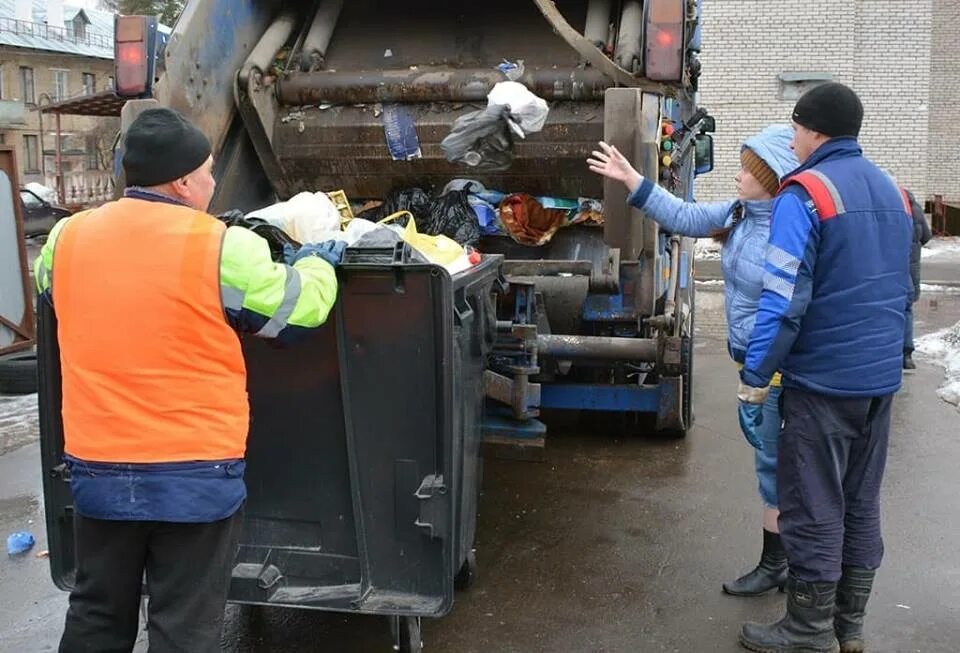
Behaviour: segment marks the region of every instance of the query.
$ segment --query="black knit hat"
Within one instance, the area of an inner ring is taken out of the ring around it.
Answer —
[[[792,117],[793,121],[802,126],[830,137],[850,136],[856,138],[860,132],[863,116],[863,106],[859,98],[853,90],[841,83],[830,82],[816,86],[805,93],[796,103]]]
[[[125,137],[122,163],[126,177],[126,185],[148,187],[161,185],[178,179],[201,167],[211,153],[211,147],[205,135],[176,111],[166,108],[144,110],[131,124]]]

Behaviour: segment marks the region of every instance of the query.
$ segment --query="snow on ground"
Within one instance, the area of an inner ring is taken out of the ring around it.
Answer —
[[[952,294],[960,294],[960,286],[949,286],[933,284],[921,283],[920,285],[921,293],[929,293]]]
[[[36,439],[38,431],[38,395],[36,393],[27,395],[0,395],[0,455]]]
[[[720,255],[721,244],[711,238],[699,238],[695,244],[695,260],[720,260]]]
[[[944,384],[938,391],[938,396],[946,402],[956,405],[960,410],[960,321],[952,327],[935,332],[919,338],[915,341],[916,351],[931,361],[945,368],[946,378]]]
[[[924,260],[933,257],[942,257],[947,256],[960,257],[960,237],[943,237],[939,238],[935,238],[926,244],[921,251],[921,255]]]

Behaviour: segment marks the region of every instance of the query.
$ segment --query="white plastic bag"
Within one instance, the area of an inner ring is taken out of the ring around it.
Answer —
[[[521,83],[513,81],[504,81],[496,84],[488,95],[488,106],[497,105],[509,106],[511,116],[518,124],[525,134],[535,133],[541,131],[546,121],[549,111],[549,107],[546,101],[534,94]]]
[[[302,243],[316,243],[331,239],[331,235],[340,231],[340,215],[335,205],[324,192],[302,192],[285,202],[281,202],[252,212],[247,216],[262,219],[282,229],[293,238]]]

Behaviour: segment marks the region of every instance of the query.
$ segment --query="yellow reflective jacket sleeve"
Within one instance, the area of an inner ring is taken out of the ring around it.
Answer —
[[[48,235],[47,239],[34,263],[33,269],[35,281],[38,293],[46,296],[51,299],[50,295],[52,292],[52,276],[54,251],[56,243],[63,228],[72,217],[67,217],[58,221],[51,230]]]
[[[319,257],[306,257],[291,265],[273,262],[267,241],[255,233],[241,227],[228,227],[224,235],[220,263],[220,281],[223,304],[227,320],[238,331],[266,338],[294,339],[298,333],[324,324],[335,302],[338,288],[335,268]]]

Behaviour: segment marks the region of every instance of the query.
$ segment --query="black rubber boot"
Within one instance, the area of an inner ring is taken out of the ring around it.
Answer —
[[[837,584],[829,582],[813,583],[798,580],[791,575],[786,582],[787,603],[785,616],[775,623],[765,625],[748,622],[741,627],[740,642],[746,649],[759,653],[839,653],[840,648],[834,633],[834,610]]]
[[[905,350],[903,358],[903,370],[916,370],[916,365],[912,358],[912,352],[906,351]]]
[[[841,653],[863,653],[865,649],[863,634],[863,626],[866,606],[870,596],[876,571],[852,567],[844,567],[842,577],[837,589],[834,623],[835,633],[840,644]]]
[[[760,561],[756,568],[734,581],[723,584],[723,591],[728,594],[736,596],[760,596],[776,588],[783,590],[787,577],[788,566],[786,553],[779,534],[763,530],[763,548]]]

